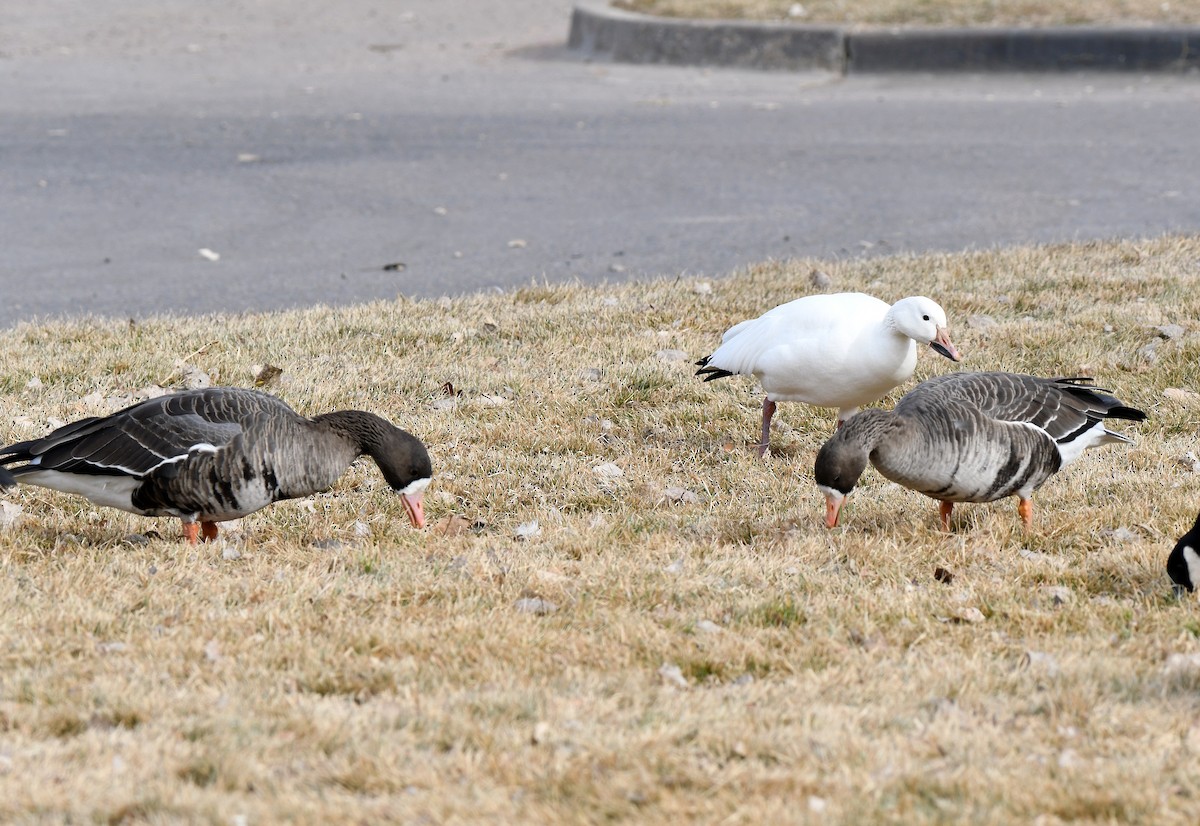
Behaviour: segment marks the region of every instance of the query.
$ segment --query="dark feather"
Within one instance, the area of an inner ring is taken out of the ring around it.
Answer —
[[[240,419],[257,412],[289,408],[274,397],[263,395],[234,395],[216,392],[219,387],[205,390],[159,397],[138,403],[104,418],[93,417],[65,425],[42,438],[13,444],[0,451],[0,463],[40,460],[29,470],[42,469],[77,474],[124,475],[140,477],[166,462],[184,457],[198,445],[224,446],[244,431]],[[12,470],[18,477],[25,467]]]
[[[418,439],[377,416],[361,411],[337,411],[306,419],[276,397],[253,390],[217,387],[184,392],[140,402],[104,418],[94,417],[65,425],[44,437],[0,448],[0,465],[23,463],[0,471],[0,485],[22,481],[73,492],[93,491],[97,501],[147,515],[175,515],[190,520],[225,520],[250,513],[275,501],[309,495],[329,488],[357,456],[367,453],[375,460],[389,485],[412,499],[421,489],[405,491],[415,482],[433,477],[428,452]],[[111,486],[99,477],[130,477],[138,481],[131,487]],[[113,491],[129,490],[128,506]],[[80,482],[91,476],[94,486]]]
[[[697,370],[695,375],[700,376],[704,376],[703,381],[706,382],[727,377],[734,375],[733,372],[713,366],[708,366],[712,355],[702,358],[694,363],[702,369]]]

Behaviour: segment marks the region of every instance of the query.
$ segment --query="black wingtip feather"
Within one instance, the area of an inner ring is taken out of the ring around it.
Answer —
[[[1110,418],[1116,418],[1139,422],[1147,420],[1147,414],[1142,410],[1122,405],[1118,405],[1108,410],[1106,415]]]
[[[1091,380],[1086,378],[1059,378],[1054,381],[1077,397],[1101,409],[1104,418],[1113,418],[1139,422],[1146,420],[1147,414],[1142,410],[1125,405],[1118,399],[1112,395],[1110,390],[1096,387],[1090,384]]]
[[[29,448],[33,443],[33,439],[16,443],[0,448],[0,464],[5,464],[20,461],[27,461],[32,457],[29,452]]]
[[[706,382],[727,377],[734,375],[734,373],[708,364],[712,358],[711,354],[696,361],[695,364],[702,369],[696,371],[695,375],[704,377],[703,381]]]

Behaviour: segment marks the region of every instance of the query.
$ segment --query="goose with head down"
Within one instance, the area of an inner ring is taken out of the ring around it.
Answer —
[[[755,376],[765,390],[759,456],[764,455],[769,446],[769,428],[778,401],[797,401],[838,410],[839,427],[863,406],[875,402],[911,376],[917,363],[917,343],[927,345],[952,361],[961,358],[949,337],[946,313],[937,303],[923,296],[906,297],[891,305],[861,292],[807,296],[779,306],[754,319],[741,322],[725,332],[720,348],[696,363],[705,382],[737,374]]]
[[[305,418],[275,396],[248,389],[214,387],[171,394],[141,402],[108,416],[87,418],[63,426],[43,437],[0,448],[0,486],[17,482],[82,495],[95,503],[147,516],[173,516],[182,519],[185,537],[194,545],[199,535],[211,540],[219,534],[216,523],[245,516],[277,501],[306,496],[329,489],[359,455],[371,455],[389,485],[400,495],[403,506],[414,527],[424,526],[423,493],[433,475],[427,448],[413,435],[370,413],[348,409]]]
[[[869,461],[887,478],[940,501],[941,525],[947,530],[955,502],[991,502],[1014,494],[1019,497],[1018,513],[1027,529],[1032,521],[1032,493],[1054,474],[1092,446],[1132,440],[1105,427],[1108,419],[1145,420],[1145,412],[1125,405],[1104,390],[1089,386],[1087,379],[1051,378],[991,371],[987,373],[955,373],[928,379],[901,398],[894,410],[867,409],[856,416],[827,441],[816,456],[815,479],[826,500],[826,525],[836,527],[842,506]]]

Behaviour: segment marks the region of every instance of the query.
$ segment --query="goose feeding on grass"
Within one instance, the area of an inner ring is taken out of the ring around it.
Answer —
[[[894,410],[867,409],[858,414],[828,440],[816,456],[815,480],[826,499],[826,525],[836,526],[841,507],[869,461],[888,479],[940,501],[941,526],[947,531],[954,502],[991,502],[1014,494],[1019,497],[1018,512],[1026,528],[1032,524],[1032,492],[1089,447],[1132,440],[1105,427],[1107,419],[1145,420],[1146,414],[1087,384],[1087,379],[1065,378],[1048,379],[1002,372],[954,373],[926,380],[900,399]]]
[[[1174,583],[1190,592],[1194,591],[1200,580],[1200,515],[1192,528],[1178,540],[1167,561],[1167,572]]]
[[[433,477],[430,459],[422,441],[373,414],[355,410],[335,411],[306,419],[275,396],[248,389],[213,387],[148,399],[106,417],[93,417],[67,424],[41,438],[0,447],[0,466],[7,465],[11,481],[82,495],[92,502],[146,516],[174,516],[182,519],[185,538],[194,545],[199,534],[206,540],[217,537],[217,522],[243,517],[277,501],[307,496],[330,488],[356,458],[365,453],[373,458],[388,483],[398,494],[414,527],[424,527],[423,492]]]
[[[794,401],[838,409],[839,426],[865,405],[877,401],[912,375],[917,361],[916,343],[926,344],[948,359],[959,362],[960,356],[949,337],[946,313],[936,302],[922,296],[904,298],[892,305],[860,292],[807,296],[779,306],[754,319],[744,321],[727,330],[714,353],[696,362],[705,382],[733,375],[753,375],[765,390],[759,456],[768,450],[770,425],[778,401]]]

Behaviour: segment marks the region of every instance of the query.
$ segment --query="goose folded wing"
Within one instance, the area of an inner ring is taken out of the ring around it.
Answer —
[[[93,418],[66,425],[40,439],[16,444],[4,449],[0,461],[8,462],[25,460],[39,467],[67,473],[112,474],[140,477],[160,467],[181,461],[191,453],[199,451],[213,451],[227,444],[243,432],[242,424],[234,421],[213,421],[194,405],[170,404],[170,396],[139,404],[106,418]]]
[[[1016,374],[993,374],[975,387],[980,408],[996,419],[1032,424],[1042,429],[1057,442],[1068,442],[1093,428],[1096,424],[1109,417],[1132,418],[1130,412],[1145,418],[1140,412],[1126,407],[1103,390],[1089,386],[1087,379],[1071,378],[1044,379]]]

